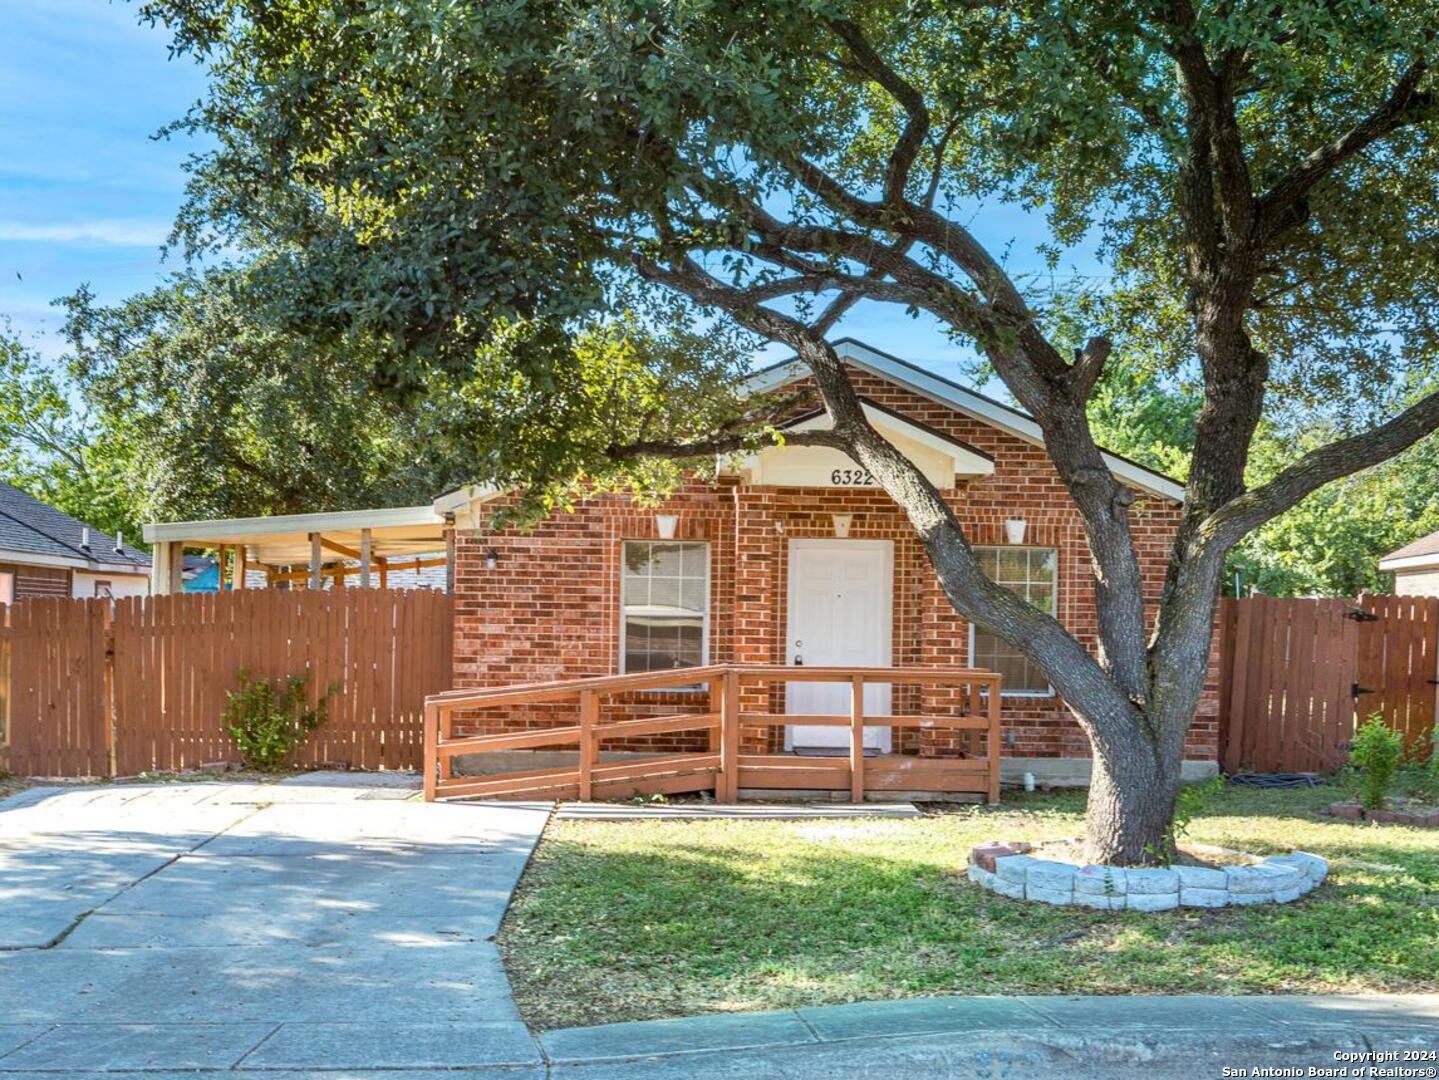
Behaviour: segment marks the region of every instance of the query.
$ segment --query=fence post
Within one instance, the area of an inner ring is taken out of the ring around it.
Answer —
[[[424,708],[424,742],[423,775],[424,799],[428,802],[434,801],[437,795],[439,767],[439,704],[432,701],[426,701]]]
[[[850,758],[851,778],[850,793],[851,801],[855,803],[863,802],[864,796],[864,676],[854,674],[851,681],[851,709]]]
[[[988,688],[989,699],[988,703],[987,758],[988,801],[990,805],[997,805],[1000,801],[1000,780],[1001,706],[1000,681],[998,677],[991,677]]]
[[[739,780],[739,711],[740,697],[738,672],[732,669],[725,672],[720,698],[721,704],[721,781],[723,792],[717,791],[717,800],[724,803],[734,803],[738,802]]]
[[[111,778],[118,776],[117,719],[115,680],[115,647],[114,602],[104,601],[102,608],[102,625],[103,697],[105,750],[108,774]]]
[[[580,709],[579,772],[579,797],[581,801],[591,801],[593,792],[592,777],[597,748],[595,732],[599,709],[598,694],[593,690],[585,690],[581,692]]]

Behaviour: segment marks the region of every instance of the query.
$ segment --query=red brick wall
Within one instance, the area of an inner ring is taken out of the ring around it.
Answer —
[[[831,513],[853,514],[850,537],[894,541],[894,664],[967,666],[970,629],[943,596],[922,547],[893,501],[880,490],[752,487],[726,477],[716,482],[693,481],[663,508],[636,509],[623,497],[605,496],[586,501],[574,514],[558,514],[530,532],[510,531],[479,539],[463,529],[457,539],[455,685],[486,686],[616,673],[619,667],[620,546],[626,539],[654,539],[654,514],[667,511],[680,516],[676,538],[711,543],[710,658],[714,661],[784,663],[788,540],[833,535]],[[1026,545],[1057,548],[1059,562],[1057,612],[1062,623],[1092,650],[1097,640],[1090,562],[1080,517],[1042,449],[864,373],[852,373],[861,395],[993,457],[994,475],[965,481],[946,495],[973,544],[1003,544],[1003,521],[1019,515],[1027,521]],[[1006,697],[1003,709],[1007,756],[1087,757],[1088,741],[1057,697]],[[1157,603],[1179,506],[1142,494],[1131,507],[1150,606]],[[1217,666],[1211,666],[1211,683],[1190,736],[1188,756],[1213,759],[1217,743]],[[612,712],[651,714],[695,709],[705,698],[702,692],[644,696],[612,707]],[[572,716],[567,708],[540,707],[484,724],[485,730],[552,723]],[[704,736],[663,736],[608,746],[613,749],[694,749]],[[782,711],[781,702],[758,689],[744,707]],[[748,746],[777,748],[777,728],[767,742],[761,731],[749,733]],[[919,708],[943,708],[942,691],[923,691]],[[959,750],[926,734],[925,753]],[[486,550],[493,545],[501,559],[495,571],[485,569]],[[911,732],[896,748],[918,749]]]

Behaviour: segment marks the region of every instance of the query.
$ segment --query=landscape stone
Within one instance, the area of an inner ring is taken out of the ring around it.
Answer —
[[[1270,903],[1274,901],[1274,894],[1270,892],[1241,892],[1235,891],[1231,888],[1229,902],[1231,906],[1243,906]]]
[[[1073,892],[1076,867],[1072,864],[1049,860],[1037,860],[1029,865],[1026,876],[1026,884],[1029,889],[1040,889],[1063,892],[1068,894]]]
[[[1126,898],[1123,894],[1110,896],[1076,891],[1073,897],[1073,903],[1077,906],[1102,910],[1110,910],[1115,911],[1124,910],[1126,905]]]
[[[979,867],[990,874],[994,872],[996,858],[1019,854],[1017,850],[1009,845],[992,842],[975,846],[970,853],[970,864]]]
[[[1031,864],[1040,861],[1031,856],[1025,855],[1015,855],[995,859],[995,873],[1002,880],[1023,885],[1026,880],[1028,868]]]
[[[1093,894],[1109,896],[1123,896],[1127,891],[1127,877],[1123,868],[1092,864],[1077,869],[1074,882],[1075,894]]]
[[[1274,897],[1275,902],[1280,903],[1288,903],[1298,899],[1303,892],[1301,886],[1297,885],[1290,889],[1276,890]]]
[[[1153,912],[1173,909],[1179,906],[1179,895],[1177,891],[1172,893],[1136,893],[1131,890],[1126,899],[1127,910]]]
[[[1031,884],[1026,886],[1025,899],[1061,906],[1068,905],[1073,902],[1074,896],[1072,889],[1054,888],[1048,888]]]
[[[1177,894],[1180,882],[1178,874],[1174,870],[1153,868],[1129,869],[1126,874],[1127,879],[1128,893],[1131,897],[1137,894],[1152,895]]]
[[[1304,866],[1310,879],[1317,884],[1323,882],[1327,876],[1329,865],[1328,860],[1324,857],[1301,851],[1297,849],[1290,854],[1289,858]]]
[[[1180,905],[1185,907],[1206,908],[1220,908],[1228,905],[1230,901],[1230,894],[1226,888],[1213,888],[1181,887],[1179,895]]]
[[[1025,886],[1022,882],[1018,882],[1006,880],[996,875],[993,879],[991,887],[996,894],[1015,899],[1024,899]]]
[[[1181,889],[1220,890],[1227,890],[1227,878],[1224,869],[1187,866],[1177,866],[1175,872],[1179,878]]]
[[[1274,886],[1273,877],[1260,866],[1232,866],[1226,868],[1227,886],[1230,892],[1236,894],[1267,894],[1272,893]]]

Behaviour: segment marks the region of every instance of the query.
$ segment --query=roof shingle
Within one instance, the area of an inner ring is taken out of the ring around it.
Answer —
[[[0,550],[91,561],[111,565],[130,564],[141,570],[150,566],[150,556],[126,543],[118,552],[114,537],[97,528],[90,526],[36,499],[19,488],[0,482]],[[89,528],[89,548],[82,546],[83,532]]]

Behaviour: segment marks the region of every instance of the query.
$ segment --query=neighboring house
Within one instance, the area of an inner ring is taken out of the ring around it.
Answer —
[[[529,530],[487,531],[490,514],[508,496],[472,486],[440,497],[429,507],[232,522],[197,522],[145,527],[147,540],[157,541],[157,584],[187,546],[239,545],[248,561],[293,566],[311,552],[323,570],[364,544],[397,560],[442,536],[449,549],[455,606],[454,685],[458,688],[506,685],[721,662],[776,664],[981,667],[1003,674],[1003,771],[1058,783],[1087,780],[1089,743],[1041,672],[1008,644],[965,623],[943,595],[919,540],[892,500],[848,456],[825,447],[775,446],[697,477],[659,508],[641,508],[622,495],[596,497]],[[838,342],[871,421],[944,492],[988,571],[1095,648],[1097,632],[1089,554],[1081,517],[1044,451],[1041,430],[1031,417],[896,358],[849,340]],[[1149,603],[1157,605],[1184,492],[1177,481],[1115,455],[1105,455],[1112,470],[1137,495],[1130,509]],[[1217,742],[1217,649],[1210,684],[1187,744],[1187,776],[1214,774]],[[847,746],[847,727],[798,725],[747,734],[750,752]],[[768,704],[772,711],[848,714],[848,688],[811,682]],[[875,749],[951,757],[961,750],[936,731],[900,735],[873,725],[866,732]],[[606,742],[606,750],[682,751],[696,749],[693,732]],[[808,371],[792,359],[754,375],[755,392],[805,385]],[[867,709],[879,716],[943,705],[941,697],[911,700],[881,687]],[[687,710],[686,690],[645,694],[640,715]],[[512,713],[485,723],[488,731],[555,720],[556,716]],[[816,404],[795,414],[791,428],[826,423]],[[297,573],[274,565],[270,577],[294,581]]]
[[[1439,532],[1434,532],[1410,543],[1382,557],[1379,563],[1379,571],[1395,574],[1394,592],[1399,595],[1439,596]]]
[[[146,595],[149,591],[150,557],[145,553],[38,500],[12,485],[0,483],[0,604],[40,596],[78,597]]]

